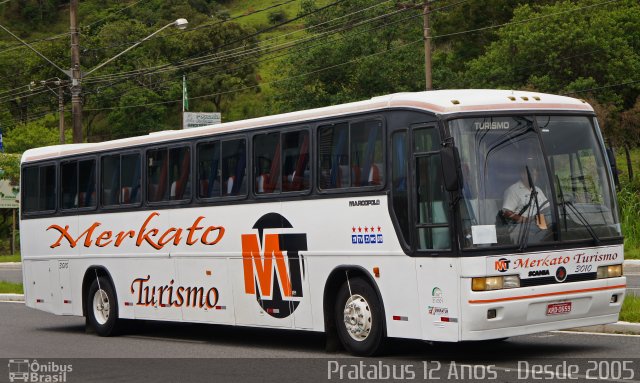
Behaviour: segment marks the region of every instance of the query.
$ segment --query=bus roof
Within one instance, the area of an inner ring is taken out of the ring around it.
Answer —
[[[592,107],[583,100],[562,96],[524,91],[476,89],[472,90],[443,90],[407,93],[399,93],[375,97],[368,100],[320,108],[300,111],[183,130],[171,130],[151,133],[147,135],[97,143],[59,145],[27,150],[22,157],[22,162],[28,162],[51,159],[61,156],[89,153],[113,149],[122,149],[133,146],[197,137],[216,133],[231,132],[258,127],[294,123],[323,118],[336,117],[353,113],[372,111],[390,108],[410,108],[423,110],[442,115],[465,112],[509,111],[522,110],[564,110],[593,112]]]

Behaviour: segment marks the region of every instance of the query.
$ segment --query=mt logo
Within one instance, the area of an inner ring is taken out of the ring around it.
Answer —
[[[242,234],[242,249],[245,293],[255,295],[258,303],[268,315],[277,318],[285,318],[291,315],[297,308],[303,295],[304,257],[298,252],[307,250],[307,235],[303,233],[278,233],[265,233],[265,230],[276,229],[292,229],[293,227],[287,219],[278,213],[268,213],[259,218],[253,227],[259,233],[247,234]]]

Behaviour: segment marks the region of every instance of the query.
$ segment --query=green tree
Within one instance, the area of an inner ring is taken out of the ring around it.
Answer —
[[[4,153],[0,153],[0,171],[2,171],[2,179],[9,179],[12,185],[18,185],[20,177],[20,163],[21,155],[17,154]]]
[[[638,80],[634,77],[640,70],[640,6],[637,1],[627,0],[604,4],[597,1],[588,0],[575,2],[563,1],[551,5],[537,6],[524,5],[516,9],[512,22],[498,31],[498,40],[491,44],[483,55],[469,63],[465,78],[469,87],[525,88],[554,93],[570,93],[579,97],[590,94],[600,102],[612,102],[618,107],[629,108],[637,98],[640,87],[639,83],[619,86],[632,80]],[[587,93],[581,93],[586,89],[594,89]]]
[[[23,124],[20,124],[7,131],[3,136],[4,149],[8,153],[21,153],[29,149],[45,146],[55,145],[59,143],[59,134],[58,117],[54,115],[48,115],[40,119]],[[68,135],[67,139],[71,138]]]
[[[413,9],[402,12],[394,12],[398,9],[391,3],[344,18],[344,16],[371,6],[371,2],[362,0],[349,0],[304,19],[307,27],[323,25],[312,30],[317,34],[325,33],[322,38],[291,49],[281,72],[281,78],[274,86],[274,107],[280,112],[328,105],[362,99],[386,93],[401,91],[416,91],[424,87],[422,54],[416,43],[421,37],[421,26],[418,20],[419,12]],[[306,1],[300,13],[308,13],[316,8],[314,1]],[[372,21],[366,23],[362,21],[378,17]],[[339,29],[340,33],[326,33]],[[381,15],[396,13],[386,16]]]

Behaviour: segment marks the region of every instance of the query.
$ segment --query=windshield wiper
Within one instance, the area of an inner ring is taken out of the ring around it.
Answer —
[[[564,196],[563,191],[559,178],[556,173],[556,179],[558,183],[558,188],[560,195],[561,203],[563,210],[564,221],[565,227],[565,231],[568,231],[567,226],[567,214],[566,207],[569,207],[570,209],[578,218],[580,222],[587,230],[592,237],[596,245],[600,245],[600,240],[599,238],[593,229],[592,225],[588,222],[584,216],[577,208],[572,201],[566,200]]]
[[[565,200],[564,205],[568,206],[573,213],[577,216],[580,221],[587,230],[592,237],[595,243],[595,245],[599,245],[600,244],[600,240],[599,238],[593,229],[592,225],[588,222],[584,216],[577,208],[573,203],[572,201],[566,201]]]
[[[556,179],[558,186],[558,190],[560,194],[560,201],[562,205],[564,222],[565,231],[568,231],[567,221],[567,217],[566,200],[565,201],[563,190],[558,176],[556,173]]]
[[[527,217],[521,227],[520,225],[519,240],[519,251],[522,252],[526,249],[528,242],[529,231],[531,224],[531,215],[527,209]],[[538,203],[537,195],[537,191],[532,178],[529,168],[525,165],[526,170],[529,184],[531,190],[528,204],[525,206],[531,207],[531,203],[535,201],[536,210],[537,208],[536,214],[539,215],[540,211],[540,207]]]

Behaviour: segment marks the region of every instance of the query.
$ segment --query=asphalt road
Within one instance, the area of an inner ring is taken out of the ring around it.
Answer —
[[[22,268],[21,264],[12,263],[10,264],[6,264],[0,263],[0,281],[4,281],[14,283],[23,283],[22,276]]]
[[[415,341],[393,340],[384,358],[353,359],[346,352],[328,353],[324,351],[324,338],[322,334],[295,331],[260,329],[198,324],[178,324],[163,322],[141,322],[131,326],[122,336],[105,338],[85,333],[84,318],[58,316],[30,309],[19,303],[0,303],[0,358],[9,362],[0,364],[0,381],[6,381],[11,359],[37,360],[41,363],[71,364],[74,368],[65,381],[259,381],[264,382],[303,381],[307,382],[360,380],[387,381],[385,373],[405,373],[404,380],[429,381],[454,377],[463,382],[491,380],[501,382],[532,381],[538,364],[553,366],[545,381],[563,381],[561,366],[574,366],[578,370],[571,373],[579,381],[590,381],[586,377],[609,377],[603,381],[640,382],[640,336],[610,335],[554,332],[512,338],[503,342],[451,344],[431,344]],[[367,375],[375,370],[377,375]]]

